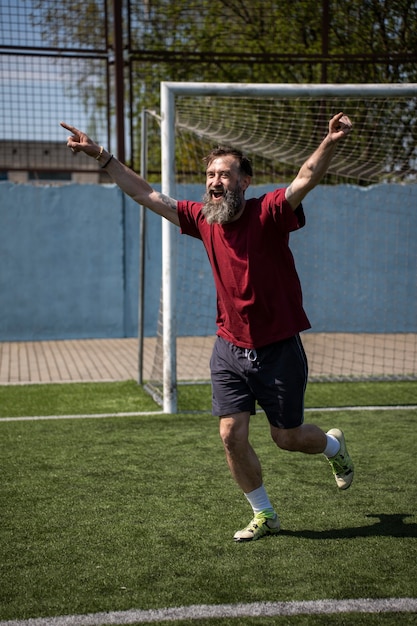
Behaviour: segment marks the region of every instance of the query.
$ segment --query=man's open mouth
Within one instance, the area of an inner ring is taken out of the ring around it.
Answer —
[[[218,199],[223,197],[224,195],[224,190],[220,189],[222,190],[210,190],[210,195],[215,198]]]

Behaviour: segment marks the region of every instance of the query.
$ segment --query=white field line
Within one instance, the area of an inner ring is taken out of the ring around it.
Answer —
[[[309,408],[305,409],[305,412],[328,412],[351,411],[371,411],[380,410],[384,411],[395,410],[417,410],[417,405],[387,405],[383,406],[375,405],[367,405],[365,406],[347,406],[333,407],[319,408],[321,407],[313,408]]]
[[[96,419],[116,417],[129,417],[159,415],[165,414],[163,411],[148,411],[146,412],[131,412],[111,413],[89,414],[60,415],[38,416],[29,416],[7,417],[0,418],[0,422],[23,421],[55,420],[76,419]]]
[[[160,415],[165,413],[161,410],[159,411],[133,412],[107,413],[93,414],[58,415],[40,416],[28,416],[6,417],[0,417],[0,422],[21,421],[55,420],[72,419],[94,419],[118,417],[128,417]],[[417,405],[397,405],[377,406],[351,406],[306,408],[304,412],[319,412],[323,413],[328,412],[351,411],[374,411],[417,410]],[[210,413],[210,411],[184,411],[183,413]],[[258,412],[262,412],[260,409]]]
[[[194,620],[215,618],[262,617],[304,615],[342,614],[353,613],[380,613],[417,612],[417,598],[388,598],[384,599],[361,599],[273,602],[265,602],[245,604],[201,605],[143,610],[137,609],[80,615],[72,615],[21,620],[1,621],[0,626],[119,626],[128,624],[149,623],[164,621]]]

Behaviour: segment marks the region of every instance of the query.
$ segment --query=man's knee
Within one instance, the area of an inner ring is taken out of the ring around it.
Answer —
[[[228,451],[247,443],[249,431],[248,427],[249,419],[249,414],[243,413],[220,417],[219,432],[221,438],[224,446]]]
[[[284,450],[291,451],[300,451],[300,443],[301,429],[298,427],[289,429],[279,428],[272,426],[271,429],[271,435],[273,440],[279,448]]]

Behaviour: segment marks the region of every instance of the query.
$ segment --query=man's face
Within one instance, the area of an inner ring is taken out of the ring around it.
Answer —
[[[217,223],[222,224],[232,221],[241,211],[244,205],[244,192],[249,183],[248,177],[240,175],[239,162],[233,155],[224,155],[226,156],[216,158],[208,165],[206,173],[206,193],[204,197],[203,212],[208,223]]]

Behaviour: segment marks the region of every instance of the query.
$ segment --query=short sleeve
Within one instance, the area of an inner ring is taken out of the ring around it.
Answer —
[[[201,219],[201,203],[186,201],[178,201],[177,205],[177,209],[180,225],[180,230],[181,234],[185,234],[200,239],[202,239],[198,225]]]
[[[302,204],[300,203],[298,207],[294,210],[285,197],[285,188],[280,188],[272,192],[268,193],[264,196],[263,201],[267,206],[274,220],[284,232],[288,233],[304,227],[305,223],[305,216]]]

